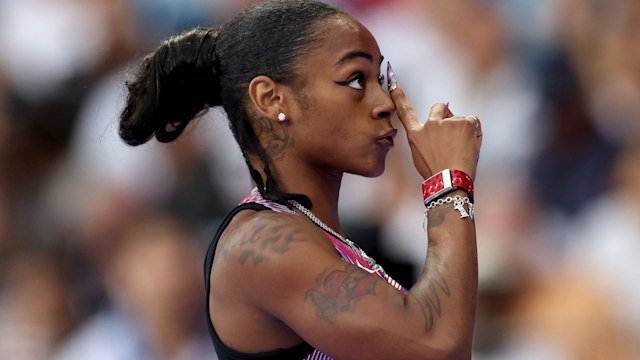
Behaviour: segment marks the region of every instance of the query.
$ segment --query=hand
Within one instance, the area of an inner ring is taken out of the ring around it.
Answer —
[[[474,116],[454,116],[448,107],[442,103],[437,103],[432,106],[428,120],[423,125],[419,120],[413,108],[407,99],[402,87],[398,85],[396,89],[391,92],[391,97],[395,104],[398,117],[406,131],[412,154],[414,165],[423,178],[427,179],[436,173],[447,168],[454,170],[460,170],[468,174],[474,180],[482,141],[482,132],[479,119]]]

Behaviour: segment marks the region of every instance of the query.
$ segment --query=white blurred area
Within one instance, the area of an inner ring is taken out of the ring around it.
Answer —
[[[79,359],[89,352],[96,359],[212,359],[214,351],[204,325],[201,262],[219,221],[251,188],[248,172],[221,110],[212,109],[172,144],[149,143],[135,148],[124,145],[117,136],[118,117],[126,94],[124,84],[141,58],[164,37],[198,25],[216,25],[253,1],[209,0],[0,0],[0,359]],[[635,359],[640,357],[640,163],[640,5],[636,0],[344,0],[339,3],[372,31],[422,120],[435,102],[448,102],[455,115],[477,115],[482,121],[484,140],[476,184],[477,233],[480,271],[480,302],[473,359],[558,359],[562,360]],[[386,173],[374,180],[345,175],[340,205],[343,228],[385,264],[389,272],[411,286],[425,258],[427,244],[419,179],[401,131],[388,158]]]

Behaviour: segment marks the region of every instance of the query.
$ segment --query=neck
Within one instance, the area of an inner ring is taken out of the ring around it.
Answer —
[[[339,192],[343,173],[340,171],[330,171],[313,168],[305,164],[294,164],[284,161],[276,161],[271,163],[271,169],[278,182],[281,191],[306,195],[312,202],[313,206],[310,210],[323,222],[337,232],[342,234],[338,214],[338,206]],[[261,166],[257,168],[254,164],[255,168],[261,170]]]
[[[339,195],[343,172],[333,172],[315,171],[306,176],[300,174],[297,181],[293,181],[285,186],[283,185],[287,192],[304,194],[308,196],[314,205],[310,210],[323,222],[337,232],[342,234],[339,219],[338,203]]]

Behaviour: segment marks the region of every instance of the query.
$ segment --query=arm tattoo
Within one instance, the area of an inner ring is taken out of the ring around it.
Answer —
[[[436,227],[442,224],[445,220],[445,215],[453,209],[453,205],[449,203],[446,203],[441,205],[437,206],[429,211],[428,216],[427,223],[427,227],[430,228]]]
[[[317,288],[306,290],[304,299],[312,301],[316,306],[318,317],[331,322],[335,320],[337,314],[349,311],[358,300],[367,295],[375,295],[375,286],[379,278],[367,273],[353,265],[346,265],[344,270],[335,270],[324,276],[325,272],[321,274],[318,279],[319,285]]]
[[[250,259],[254,266],[269,260],[274,256],[285,253],[290,250],[291,243],[306,241],[303,230],[297,224],[281,223],[282,217],[277,213],[265,212],[245,226],[240,226],[229,235],[233,238],[228,246],[221,251],[226,260],[229,249],[240,248],[240,253],[239,262],[244,266]]]
[[[436,253],[435,249],[438,244],[436,241],[429,240],[428,252],[423,274],[426,278],[426,286],[418,286],[411,290],[410,294],[415,297],[422,310],[425,321],[425,331],[430,331],[434,324],[435,318],[442,318],[442,299],[451,295],[450,289],[442,271],[448,269],[447,263]],[[444,218],[444,213],[441,217]]]
[[[284,152],[293,145],[293,138],[291,138],[288,132],[288,128],[284,124],[279,124],[279,129],[275,126],[273,121],[263,118],[261,130],[267,135],[266,138],[265,151],[268,156],[275,161],[282,160],[284,157]]]

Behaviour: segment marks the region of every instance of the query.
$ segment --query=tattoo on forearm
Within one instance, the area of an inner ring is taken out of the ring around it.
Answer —
[[[265,152],[273,161],[283,160],[285,150],[292,146],[294,142],[288,132],[288,128],[283,124],[278,124],[275,126],[273,121],[263,118],[261,122],[262,126],[260,130],[267,135],[265,138]]]
[[[442,272],[449,267],[446,263],[434,250],[435,245],[430,244],[427,258],[423,272],[423,276],[427,277],[426,286],[420,286],[416,287],[410,292],[416,299],[422,310],[425,321],[425,331],[430,331],[434,324],[436,318],[442,318],[442,300],[451,295],[450,289]]]
[[[278,223],[283,219],[275,213],[265,212],[249,226],[239,228],[230,234],[232,240],[229,245],[220,250],[226,260],[230,249],[242,248],[238,260],[244,266],[249,260],[256,266],[261,263],[270,260],[273,256],[286,253],[289,250],[292,243],[306,241],[306,237],[303,234],[303,230],[294,224],[286,224]]]
[[[356,302],[366,295],[375,295],[375,286],[379,278],[368,273],[352,265],[347,264],[344,270],[335,270],[325,275],[326,271],[319,276],[318,280],[319,284],[317,288],[306,290],[304,298],[313,302],[317,310],[317,316],[322,319],[333,322],[338,314],[349,311]]]
[[[436,227],[440,225],[445,222],[446,214],[453,209],[453,205],[449,203],[446,203],[441,205],[437,206],[429,211],[427,221],[427,227],[430,228]]]

